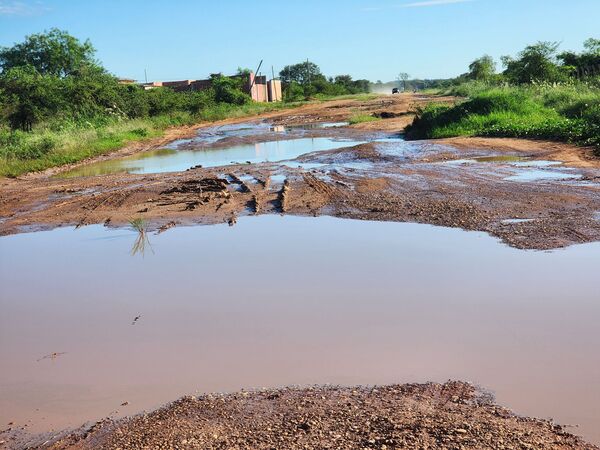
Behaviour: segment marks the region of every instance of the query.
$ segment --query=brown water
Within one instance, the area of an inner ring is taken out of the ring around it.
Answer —
[[[499,402],[522,414],[554,418],[561,423],[581,425],[571,430],[600,443],[600,298],[597,281],[600,258],[600,244],[588,244],[550,252],[523,251],[509,248],[483,233],[414,224],[366,222],[326,218],[264,216],[242,218],[235,227],[219,226],[176,228],[157,236],[151,234],[145,256],[129,254],[137,234],[127,230],[108,230],[99,226],[0,237],[0,425],[12,421],[36,431],[73,426],[119,411],[125,415],[156,407],[186,393],[236,390],[243,388],[319,383],[366,384],[456,379],[469,380],[493,391]]]

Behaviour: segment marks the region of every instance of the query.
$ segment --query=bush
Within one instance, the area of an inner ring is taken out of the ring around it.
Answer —
[[[562,141],[585,145],[600,146],[600,90],[594,90],[586,85],[578,86],[545,86],[490,88],[477,92],[469,99],[453,106],[441,105],[430,105],[419,111],[414,121],[405,131],[408,139],[442,138],[465,135],[536,138]]]

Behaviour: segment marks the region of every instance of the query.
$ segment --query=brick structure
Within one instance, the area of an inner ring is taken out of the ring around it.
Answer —
[[[246,75],[235,75],[230,78],[244,77],[244,92],[251,96],[253,101],[260,102],[274,102],[282,100],[281,80],[271,80],[267,81],[267,77],[263,75],[256,76],[252,71]],[[212,82],[210,78],[205,80],[186,80],[145,83],[141,85],[146,89],[150,89],[163,86],[171,88],[177,92],[192,91],[198,91],[210,88]]]
[[[282,85],[280,80],[273,79],[267,82],[268,101],[273,102],[282,101]]]

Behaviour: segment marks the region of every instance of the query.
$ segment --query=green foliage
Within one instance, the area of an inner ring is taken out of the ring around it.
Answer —
[[[116,149],[134,140],[144,139],[159,135],[165,127],[255,114],[290,105],[289,103],[317,95],[338,95],[365,91],[369,88],[366,80],[353,80],[348,76],[342,76],[336,81],[326,79],[315,64],[304,63],[284,68],[289,83],[286,94],[287,105],[254,103],[243,91],[244,77],[211,76],[211,87],[201,91],[176,92],[166,87],[159,87],[147,90],[136,84],[121,84],[94,59],[94,49],[89,41],[82,42],[62,30],[53,29],[48,32],[28,36],[25,41],[8,48],[0,48],[0,175],[15,176],[25,172],[75,162]],[[248,69],[239,69],[239,75],[248,74]]]
[[[350,117],[349,122],[351,124],[355,124],[380,120],[378,117],[373,116],[369,114],[361,113],[355,113]]]
[[[565,87],[548,85],[524,87],[489,88],[472,94],[470,99],[454,106],[442,105],[431,105],[418,112],[417,118],[406,130],[408,139],[441,138],[465,135],[537,138],[564,141],[584,145],[600,147],[600,91],[582,84]]]
[[[302,86],[308,85],[310,83],[315,81],[319,78],[325,78],[321,73],[320,68],[314,63],[307,61],[296,64],[285,66],[279,73],[282,83],[288,84],[294,82]]]
[[[247,103],[251,100],[250,96],[246,94],[242,91],[243,78],[231,78],[220,75],[211,77],[211,78],[215,101],[218,102],[240,105]]]
[[[468,78],[472,80],[484,81],[489,80],[495,75],[496,71],[496,64],[493,58],[489,55],[485,55],[473,61],[469,66]]]
[[[571,75],[579,78],[600,77],[600,39],[596,39],[590,38],[584,42],[584,52],[579,54],[569,51],[561,53],[558,57],[566,68],[570,69]]]
[[[413,123],[406,131],[408,139],[439,138],[466,135],[537,138],[555,140],[596,147],[600,157],[600,39],[587,39],[582,53],[566,52],[558,54],[558,43],[542,42],[526,47],[516,58],[504,57],[503,62],[506,68],[502,75],[481,76],[482,67],[493,61],[476,60],[470,67],[470,72],[455,79],[444,93],[468,99],[453,106],[443,105],[431,105],[419,111]]]
[[[206,107],[196,114],[183,111],[177,111],[157,116],[137,119],[127,119],[100,117],[90,119],[86,121],[63,121],[38,127],[32,132],[14,131],[0,126],[0,175],[13,177],[27,172],[41,170],[51,167],[72,163],[117,149],[133,141],[159,136],[166,127],[192,124],[201,121],[212,121],[235,117],[242,117],[298,105],[283,103],[252,103],[241,105],[218,103]],[[189,98],[194,100],[199,93],[190,93]]]
[[[58,78],[40,74],[33,66],[24,66],[20,67],[13,67],[2,73],[0,81],[0,105],[3,118],[8,122],[13,129],[28,131],[32,129],[33,124],[51,116],[62,110],[65,105],[65,101]]]
[[[24,42],[16,44],[12,47],[0,47],[0,68],[2,72],[22,66],[31,66],[42,75],[51,75],[61,77],[72,75],[87,66],[96,66],[98,62],[94,59],[95,49],[89,41],[81,42],[66,32],[55,28],[46,32],[27,36]]]
[[[516,59],[506,56],[502,58],[503,63],[505,67],[504,75],[509,82],[517,84],[523,84],[539,82],[556,82],[565,81],[567,78],[568,71],[557,65],[557,54],[559,43],[551,42],[539,42],[536,44],[528,46],[520,53]]]
[[[287,66],[279,74],[283,84],[284,98],[287,101],[298,101],[304,99],[328,97],[362,93],[368,93],[370,88],[370,82],[367,80],[353,80],[350,75],[339,75],[334,78],[327,79],[321,72],[319,67],[313,63],[309,61]]]

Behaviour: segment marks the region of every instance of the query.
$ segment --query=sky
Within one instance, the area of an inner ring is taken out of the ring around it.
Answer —
[[[245,0],[0,0],[0,46],[9,46],[22,40],[26,35],[54,27],[62,29],[81,39],[90,39],[97,50],[97,57],[109,71],[118,76],[144,81],[145,69],[149,80],[205,79],[210,73],[234,73],[238,67],[254,69],[264,59],[261,73],[271,75],[272,66],[276,74],[284,66],[309,59],[319,65],[325,75],[349,74],[356,78],[391,81],[402,71],[416,78],[448,78],[466,72],[469,63],[485,53],[499,60],[501,55],[513,55],[529,44],[542,40],[559,41],[563,50],[581,50],[583,41],[590,37],[600,38],[600,0]]]

